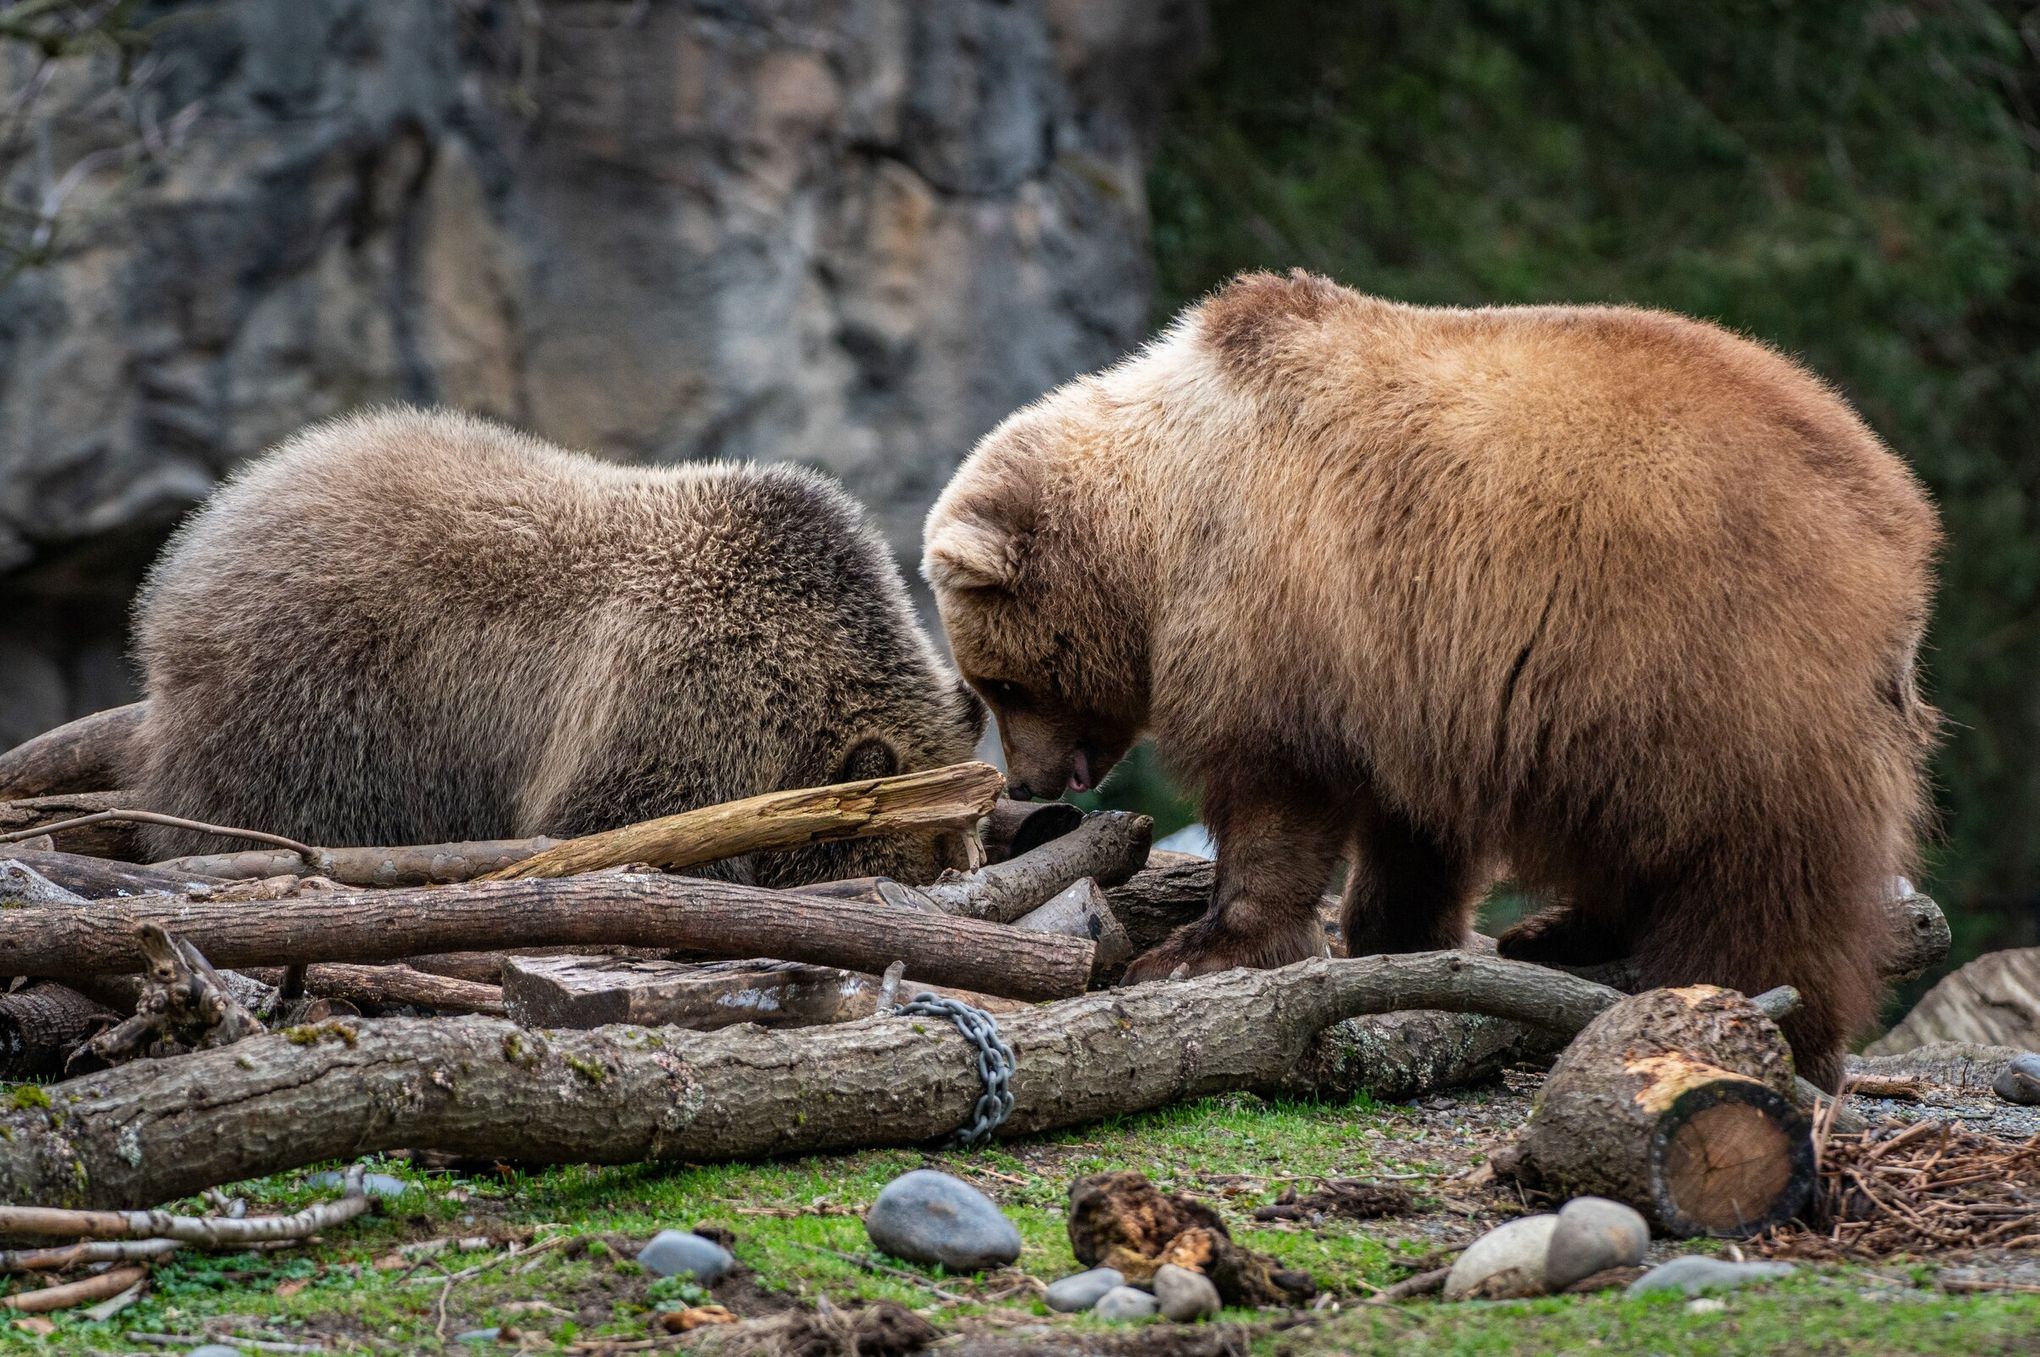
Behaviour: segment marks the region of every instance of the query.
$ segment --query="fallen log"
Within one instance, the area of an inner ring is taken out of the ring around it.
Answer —
[[[146,704],[136,703],[88,715],[45,732],[0,755],[0,801],[104,790],[118,786],[128,761],[129,743],[146,713]]]
[[[60,830],[51,834],[56,851],[127,861],[138,861],[143,855],[134,822],[94,819],[108,811],[134,806],[133,796],[120,790],[93,792],[54,794],[0,802],[0,850],[10,841],[48,831],[48,827],[83,819],[91,822]]]
[[[984,824],[981,837],[989,862],[1000,862],[1027,852],[1076,829],[1085,819],[1084,811],[1064,801],[1039,801],[1023,802],[1002,798],[995,803]]]
[[[878,972],[899,958],[917,979],[1021,999],[1055,998],[1084,992],[1096,949],[1089,940],[1023,932],[983,922],[657,873],[606,872],[567,879],[493,882],[388,891],[331,891],[267,902],[258,910],[234,901],[154,896],[0,910],[0,973],[61,977],[133,971],[146,964],[135,930],[150,922],[172,931],[222,967],[389,961],[425,953],[516,949],[552,945],[653,947],[726,958],[764,956]]]
[[[309,859],[287,850],[260,850],[187,856],[153,864],[157,869],[221,880],[259,879],[285,875],[320,876],[344,884],[365,887],[391,887],[459,883],[478,878],[557,846],[561,841],[543,836],[533,838],[471,841],[431,845],[387,847],[317,848]]]
[[[586,1029],[612,1023],[683,1027],[707,1032],[747,1021],[770,1027],[794,1027],[849,1022],[875,1015],[884,985],[878,976],[841,969],[765,959],[692,963],[599,956],[507,956],[502,968],[503,996],[510,1018],[529,1027]],[[1022,1011],[1026,1003],[932,985],[907,985],[914,992],[929,991],[998,1013]]]
[[[44,1077],[60,1072],[71,1053],[99,1031],[116,1023],[120,1016],[98,1002],[66,986],[49,981],[35,981],[0,996],[0,1079],[15,1080]]]
[[[1128,812],[1104,812],[1086,817],[1077,828],[1022,855],[970,871],[945,873],[941,880],[916,892],[943,912],[967,918],[1010,924],[1047,902],[1079,878],[1092,877],[1103,887],[1127,882],[1145,865],[1152,840],[1152,819]]]
[[[193,888],[206,888],[220,883],[176,870],[155,866],[130,864],[77,853],[28,849],[16,844],[0,848],[0,863],[11,861],[29,869],[43,879],[84,898],[93,899],[124,895],[181,893]],[[0,898],[7,898],[7,882],[0,878]]]
[[[1015,929],[1091,939],[1096,945],[1094,980],[1107,973],[1117,974],[1134,955],[1129,939],[1096,881],[1088,877],[1078,880],[1013,923]]]
[[[988,764],[968,762],[936,769],[815,788],[769,793],[573,839],[488,873],[481,880],[512,880],[566,876],[639,863],[675,870],[754,853],[857,838],[929,833],[970,827],[990,809],[1004,785],[1004,776]]]
[[[410,1005],[449,1012],[505,1016],[507,1011],[501,986],[430,973],[402,965],[372,966],[327,963],[307,966],[304,992],[315,997],[342,1000],[355,1005]],[[286,973],[281,969],[263,968],[243,971],[250,979],[272,986],[280,986]]]
[[[1809,1118],[1796,1107],[1791,1055],[1776,1024],[1740,993],[1709,986],[1650,990],[1616,1003],[1587,1026],[1558,1058],[1540,1089],[1519,1143],[1495,1163],[1504,1172],[1563,1197],[1597,1194],[1630,1203],[1671,1236],[1747,1236],[1790,1219],[1804,1206],[1814,1186],[1815,1158]]]
[[[710,1032],[611,1026],[584,1032],[526,1030],[501,1020],[469,1018],[363,1020],[258,1036],[226,1049],[94,1073],[47,1088],[50,1106],[0,1111],[0,1201],[86,1207],[150,1203],[315,1162],[405,1146],[517,1162],[700,1162],[925,1142],[948,1134],[971,1118],[982,1089],[975,1050],[950,1024],[892,1018],[778,1032],[747,1025]],[[1091,1121],[1233,1089],[1286,1095],[1321,1031],[1354,1013],[1411,1009],[1478,1011],[1573,1031],[1621,996],[1599,985],[1545,968],[1448,952],[1347,960],[1317,959],[1272,972],[1243,970],[1081,996],[998,1019],[1018,1057],[1004,1137]]]

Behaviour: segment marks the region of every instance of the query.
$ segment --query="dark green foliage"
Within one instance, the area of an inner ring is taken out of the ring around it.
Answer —
[[[2040,772],[2040,543],[2034,409],[2040,402],[2040,250],[2034,156],[2040,141],[2040,8],[1976,3],[1726,3],[1710,5],[1316,0],[1279,5],[1217,0],[1212,61],[1182,98],[1153,179],[1155,243],[1169,310],[1244,268],[1306,266],[1368,291],[1415,302],[1624,301],[1711,317],[1791,351],[1840,387],[1934,488],[1951,539],[1930,656],[1932,694],[1953,721],[1939,766],[1944,822],[1930,877],[1956,919],[1958,953],[2040,939]]]

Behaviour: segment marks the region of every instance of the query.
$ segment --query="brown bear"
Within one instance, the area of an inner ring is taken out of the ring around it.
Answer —
[[[939,766],[971,758],[985,715],[916,623],[895,561],[853,501],[821,475],[795,468],[722,464],[640,467],[611,464],[460,414],[392,408],[311,427],[242,470],[178,531],[147,579],[135,616],[147,703],[132,781],[151,808],[330,846],[415,843],[540,834],[570,836],[757,793]],[[964,861],[962,836],[820,846],[702,870],[771,886],[871,873],[922,882]],[[221,840],[168,827],[147,832],[156,857],[221,849]]]
[[[1504,955],[1577,964],[1632,953],[1653,983],[1717,982],[1753,993],[1789,982],[1805,1000],[1786,1028],[1805,1074],[1835,1088],[1845,1038],[1873,1015],[1888,879],[1908,868],[1924,814],[1923,765],[1938,723],[1914,681],[1940,529],[1920,484],[1832,390],[1777,352],[1706,323],[1652,311],[1607,307],[1429,308],[1391,303],[1301,273],[1240,276],[1118,367],[1071,382],[1009,418],[975,449],[929,515],[924,565],[961,671],[995,709],[1015,789],[1050,796],[1095,785],[1144,730],[1200,798],[1219,850],[1211,911],[1138,963],[1130,980],[1289,963],[1324,949],[1312,906],[1340,857],[1351,858],[1343,920],[1352,955],[1458,946],[1497,864],[1553,907],[1503,936]]]

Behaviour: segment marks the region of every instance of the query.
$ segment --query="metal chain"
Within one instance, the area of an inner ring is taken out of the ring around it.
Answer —
[[[923,1015],[948,1018],[965,1038],[978,1049],[978,1069],[985,1088],[976,1103],[972,1121],[956,1132],[956,1143],[965,1147],[988,1141],[993,1131],[1008,1118],[1015,1104],[1009,1081],[1017,1065],[1013,1051],[999,1032],[996,1021],[989,1012],[961,1002],[924,992],[893,1010],[901,1016]]]

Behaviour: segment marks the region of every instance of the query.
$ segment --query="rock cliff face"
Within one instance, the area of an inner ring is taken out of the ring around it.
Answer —
[[[0,285],[0,664],[0,745],[126,694],[124,600],[164,531],[230,467],[306,422],[373,401],[442,402],[505,418],[567,444],[634,461],[718,457],[802,460],[841,475],[910,555],[924,508],[976,435],[1048,387],[1125,350],[1149,320],[1145,147],[1170,87],[1199,46],[1189,0],[205,0],[147,9],[154,41],[123,83],[111,54],[42,61],[32,47],[0,44]]]

